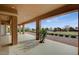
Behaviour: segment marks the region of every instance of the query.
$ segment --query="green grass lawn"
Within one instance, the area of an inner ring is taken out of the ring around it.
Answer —
[[[78,32],[51,32],[49,33],[59,34],[70,35],[78,35]]]

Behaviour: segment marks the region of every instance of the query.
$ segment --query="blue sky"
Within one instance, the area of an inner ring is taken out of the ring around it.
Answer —
[[[70,13],[63,15],[55,17],[51,17],[41,21],[41,27],[47,28],[46,27],[50,28],[50,27],[54,28],[55,27],[59,27],[64,28],[64,26],[68,25],[74,27],[78,27],[78,12],[74,12]],[[25,27],[30,28],[35,28],[36,27],[35,22],[27,24],[26,25]]]

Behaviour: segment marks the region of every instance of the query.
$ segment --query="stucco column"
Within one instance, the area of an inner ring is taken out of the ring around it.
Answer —
[[[17,44],[17,17],[15,16],[11,16],[10,25],[11,31],[11,35],[12,43],[13,45]]]
[[[4,35],[6,35],[6,24],[4,24]]]
[[[21,34],[21,25],[17,26],[19,27],[18,30],[19,30],[19,34]]]
[[[22,32],[23,30],[22,34],[24,34],[25,30],[24,27],[24,23],[22,26]]]
[[[39,40],[40,38],[39,34],[40,36],[40,22],[37,18],[36,23],[36,40]]]

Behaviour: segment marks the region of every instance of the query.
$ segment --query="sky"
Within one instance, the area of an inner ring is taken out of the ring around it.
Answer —
[[[58,17],[54,17],[46,18],[46,19],[41,21],[41,27],[44,28],[48,28],[52,27],[53,28],[58,27],[63,28],[67,25],[71,26],[72,27],[78,27],[78,12],[72,12],[67,14],[56,16]],[[36,27],[36,23],[34,22],[30,23],[25,25],[27,26],[24,27],[29,28],[35,28]]]

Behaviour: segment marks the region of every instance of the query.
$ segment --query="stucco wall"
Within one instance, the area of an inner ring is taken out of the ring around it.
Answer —
[[[5,35],[5,31],[6,29],[5,25],[0,25],[0,36]]]

